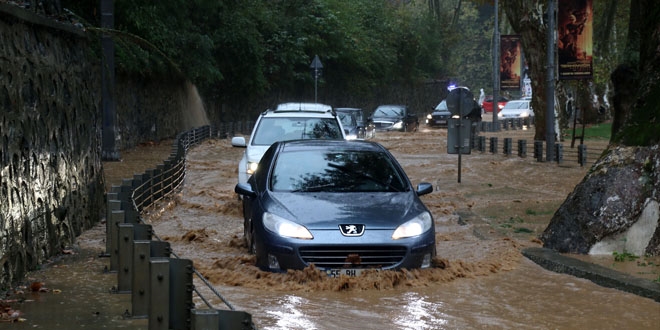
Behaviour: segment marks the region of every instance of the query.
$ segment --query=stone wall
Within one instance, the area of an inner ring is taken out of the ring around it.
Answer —
[[[59,22],[10,4],[0,2],[0,265],[2,269],[0,280],[0,290],[20,281],[26,273],[74,244],[77,236],[100,220],[105,211],[103,172],[101,157],[102,110],[101,105],[100,59],[89,57],[91,47],[100,42],[97,37],[69,24]],[[171,82],[128,78],[118,75],[116,88],[116,117],[117,147],[120,151],[143,142],[174,138],[177,133],[190,127],[203,126],[183,113],[181,109],[189,104],[201,104],[191,92],[191,85],[181,81]]]
[[[0,118],[0,134],[2,141],[0,156],[0,260],[2,267],[0,286],[4,287],[19,279],[29,270],[70,246],[82,231],[98,221],[103,203],[102,171],[98,148],[100,124],[98,82],[94,80],[94,70],[84,56],[88,41],[82,31],[46,20],[28,11],[21,12],[3,3],[0,12]]]

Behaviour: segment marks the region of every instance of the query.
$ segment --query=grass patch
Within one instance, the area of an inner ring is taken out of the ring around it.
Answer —
[[[585,140],[609,140],[611,136],[611,129],[612,125],[610,121],[606,123],[596,124],[585,127],[584,132],[584,136]],[[577,127],[575,132],[576,136],[580,136],[582,133],[582,127],[581,125]],[[567,129],[564,134],[572,135],[572,129]]]
[[[622,262],[629,261],[633,261],[639,258],[639,256],[626,252],[619,253],[619,252],[614,251],[613,254],[615,262]]]

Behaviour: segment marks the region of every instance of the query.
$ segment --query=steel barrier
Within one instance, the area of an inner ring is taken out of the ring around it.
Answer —
[[[131,179],[123,179],[121,186],[113,186],[107,196],[106,231],[106,254],[110,259],[109,269],[106,265],[106,273],[117,273],[117,286],[112,288],[110,292],[131,294],[132,313],[127,312],[126,317],[148,319],[149,330],[194,329],[256,329],[250,314],[242,311],[237,311],[193,266],[192,261],[179,258],[171,249],[169,243],[161,240],[153,231],[151,225],[145,224],[141,217],[142,212],[181,189],[186,175],[186,156],[188,149],[210,138],[225,137],[236,132],[236,125],[229,124],[219,129],[210,125],[196,128],[177,135],[169,158],[155,168],[136,175]],[[193,286],[193,276],[197,276],[229,309],[215,309],[201,293]],[[207,308],[203,309],[195,309],[192,298],[193,291],[204,302]],[[239,129],[246,129],[239,125]]]

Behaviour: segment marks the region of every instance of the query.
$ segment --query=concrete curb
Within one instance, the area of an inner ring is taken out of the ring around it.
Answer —
[[[639,278],[598,265],[567,257],[548,248],[526,248],[521,252],[524,256],[550,271],[567,274],[590,280],[595,283],[602,286],[617,289],[651,299],[660,302],[660,284],[650,280]]]

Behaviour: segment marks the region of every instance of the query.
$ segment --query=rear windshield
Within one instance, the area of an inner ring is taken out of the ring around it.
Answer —
[[[252,140],[252,145],[270,145],[277,141],[304,139],[344,139],[340,127],[337,120],[333,118],[314,118],[284,117],[279,117],[275,118],[262,118],[258,126],[255,131],[255,135]]]
[[[271,178],[271,189],[275,191],[318,192],[318,191],[331,192],[399,192],[408,190],[408,186],[402,174],[385,153],[369,151],[341,151],[325,149],[310,150],[279,153]]]

